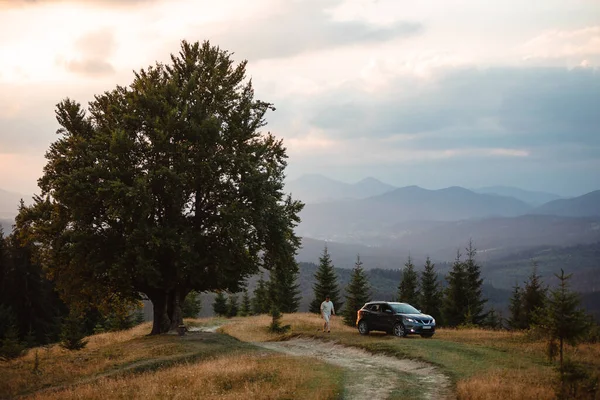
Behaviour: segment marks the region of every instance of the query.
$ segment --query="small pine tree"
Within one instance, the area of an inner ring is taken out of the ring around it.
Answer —
[[[371,299],[370,286],[359,255],[357,255],[357,259],[351,275],[350,281],[346,289],[346,296],[345,307],[343,313],[343,323],[349,326],[355,326],[358,310]]]
[[[418,302],[418,275],[415,269],[414,265],[410,256],[409,256],[404,266],[401,280],[398,287],[398,301],[410,304],[417,308],[419,307]]]
[[[484,320],[482,325],[487,328],[494,330],[498,330],[503,328],[503,319],[501,313],[497,312],[493,306],[488,312],[485,319]]]
[[[483,279],[481,279],[481,268],[475,260],[476,252],[471,239],[468,248],[466,248],[467,254],[467,258],[464,263],[464,269],[466,274],[467,304],[466,314],[468,312],[471,317],[473,324],[478,325],[482,323],[486,316],[484,312],[484,307],[487,300],[483,298],[482,291]]]
[[[534,319],[546,334],[549,342],[549,349],[554,348],[553,343],[558,342],[558,348],[560,365],[559,369],[561,373],[561,382],[564,382],[564,361],[563,357],[564,347],[564,341],[575,346],[585,333],[590,322],[580,307],[580,299],[578,294],[569,290],[569,280],[572,275],[565,275],[561,268],[561,275],[555,274],[559,281],[559,286],[555,289],[551,290],[547,302],[547,306],[543,309],[538,309]],[[552,359],[553,352],[549,352]]]
[[[289,325],[282,326],[281,323],[282,315],[277,306],[274,303],[270,312],[272,319],[272,321],[268,328],[269,332],[276,333],[285,333],[292,327]]]
[[[437,280],[437,274],[435,271],[435,264],[431,262],[430,258],[427,257],[423,273],[422,271],[420,285],[421,290],[419,304],[423,313],[430,315],[437,320],[441,319],[442,295],[439,282]]]
[[[340,298],[340,291],[338,283],[338,278],[336,273],[326,246],[325,247],[323,253],[319,260],[319,266],[314,276],[315,282],[313,289],[315,298],[311,302],[309,306],[309,311],[313,313],[320,313],[320,307],[326,296],[329,296],[331,301],[334,305],[336,312],[340,312],[343,305]]]
[[[515,284],[510,301],[509,307],[510,317],[508,321],[508,324],[511,329],[525,329],[526,327],[525,320],[523,314],[523,305],[522,303],[523,291],[518,284]]]
[[[445,323],[450,326],[457,326],[465,323],[465,316],[469,313],[468,308],[468,303],[466,291],[468,290],[467,281],[467,276],[464,264],[461,259],[461,254],[457,251],[457,255],[451,269],[446,277],[448,285],[444,293],[443,306],[443,318]]]
[[[264,314],[268,313],[270,311],[269,304],[268,292],[266,284],[264,280],[263,275],[261,275],[258,282],[253,294],[252,305],[253,314],[257,315]]]
[[[270,303],[275,303],[280,312],[287,313],[293,313],[298,310],[301,297],[297,279],[299,272],[299,266],[295,260],[291,259],[277,265],[271,272],[268,288]]]
[[[199,293],[195,291],[191,291],[185,298],[181,308],[183,318],[196,318],[200,312],[202,308],[201,299],[200,301]]]
[[[239,311],[238,300],[237,295],[233,294],[232,294],[228,296],[227,307],[227,317],[231,318],[237,316]]]
[[[247,289],[243,291],[243,293],[239,314],[241,316],[247,316],[251,315],[252,311],[251,300],[249,296],[248,290]]]
[[[537,264],[534,262],[532,266],[532,272],[525,284],[521,298],[522,304],[522,311],[523,325],[524,329],[528,329],[532,323],[534,314],[545,307],[547,295],[547,288],[543,286],[541,276],[537,274]]]
[[[85,336],[83,329],[82,316],[72,311],[71,311],[64,321],[61,333],[61,347],[62,347],[68,350],[79,350],[84,348],[87,344],[88,340],[83,340]]]
[[[25,346],[19,339],[19,333],[15,325],[11,325],[5,330],[4,337],[0,342],[0,359],[13,359],[18,357],[22,355],[25,350]]]
[[[222,291],[219,291],[217,294],[213,303],[213,309],[214,313],[218,316],[225,316],[228,314],[227,299]]]

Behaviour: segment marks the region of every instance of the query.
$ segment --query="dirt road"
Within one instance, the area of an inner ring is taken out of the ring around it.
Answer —
[[[260,342],[252,343],[257,346],[295,356],[313,357],[332,364],[345,368],[348,372],[344,394],[344,398],[353,399],[365,399],[372,400],[388,398],[392,393],[402,393],[411,398],[436,399],[453,399],[450,380],[436,368],[430,365],[416,361],[372,354],[360,349],[338,345],[334,343],[312,339],[299,338],[281,342]]]

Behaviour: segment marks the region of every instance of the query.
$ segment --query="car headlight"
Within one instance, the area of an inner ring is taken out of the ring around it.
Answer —
[[[411,318],[405,318],[405,321],[409,322],[413,322],[414,324],[415,320]]]

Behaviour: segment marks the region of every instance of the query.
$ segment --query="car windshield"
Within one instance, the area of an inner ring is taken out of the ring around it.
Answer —
[[[419,314],[420,312],[415,308],[410,305],[406,304],[389,304],[396,313],[411,314]]]

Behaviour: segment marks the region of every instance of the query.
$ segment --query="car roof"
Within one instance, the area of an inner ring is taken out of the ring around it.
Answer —
[[[382,301],[372,301],[367,303],[364,305],[379,304],[396,304],[409,305],[411,304],[398,302]]]

